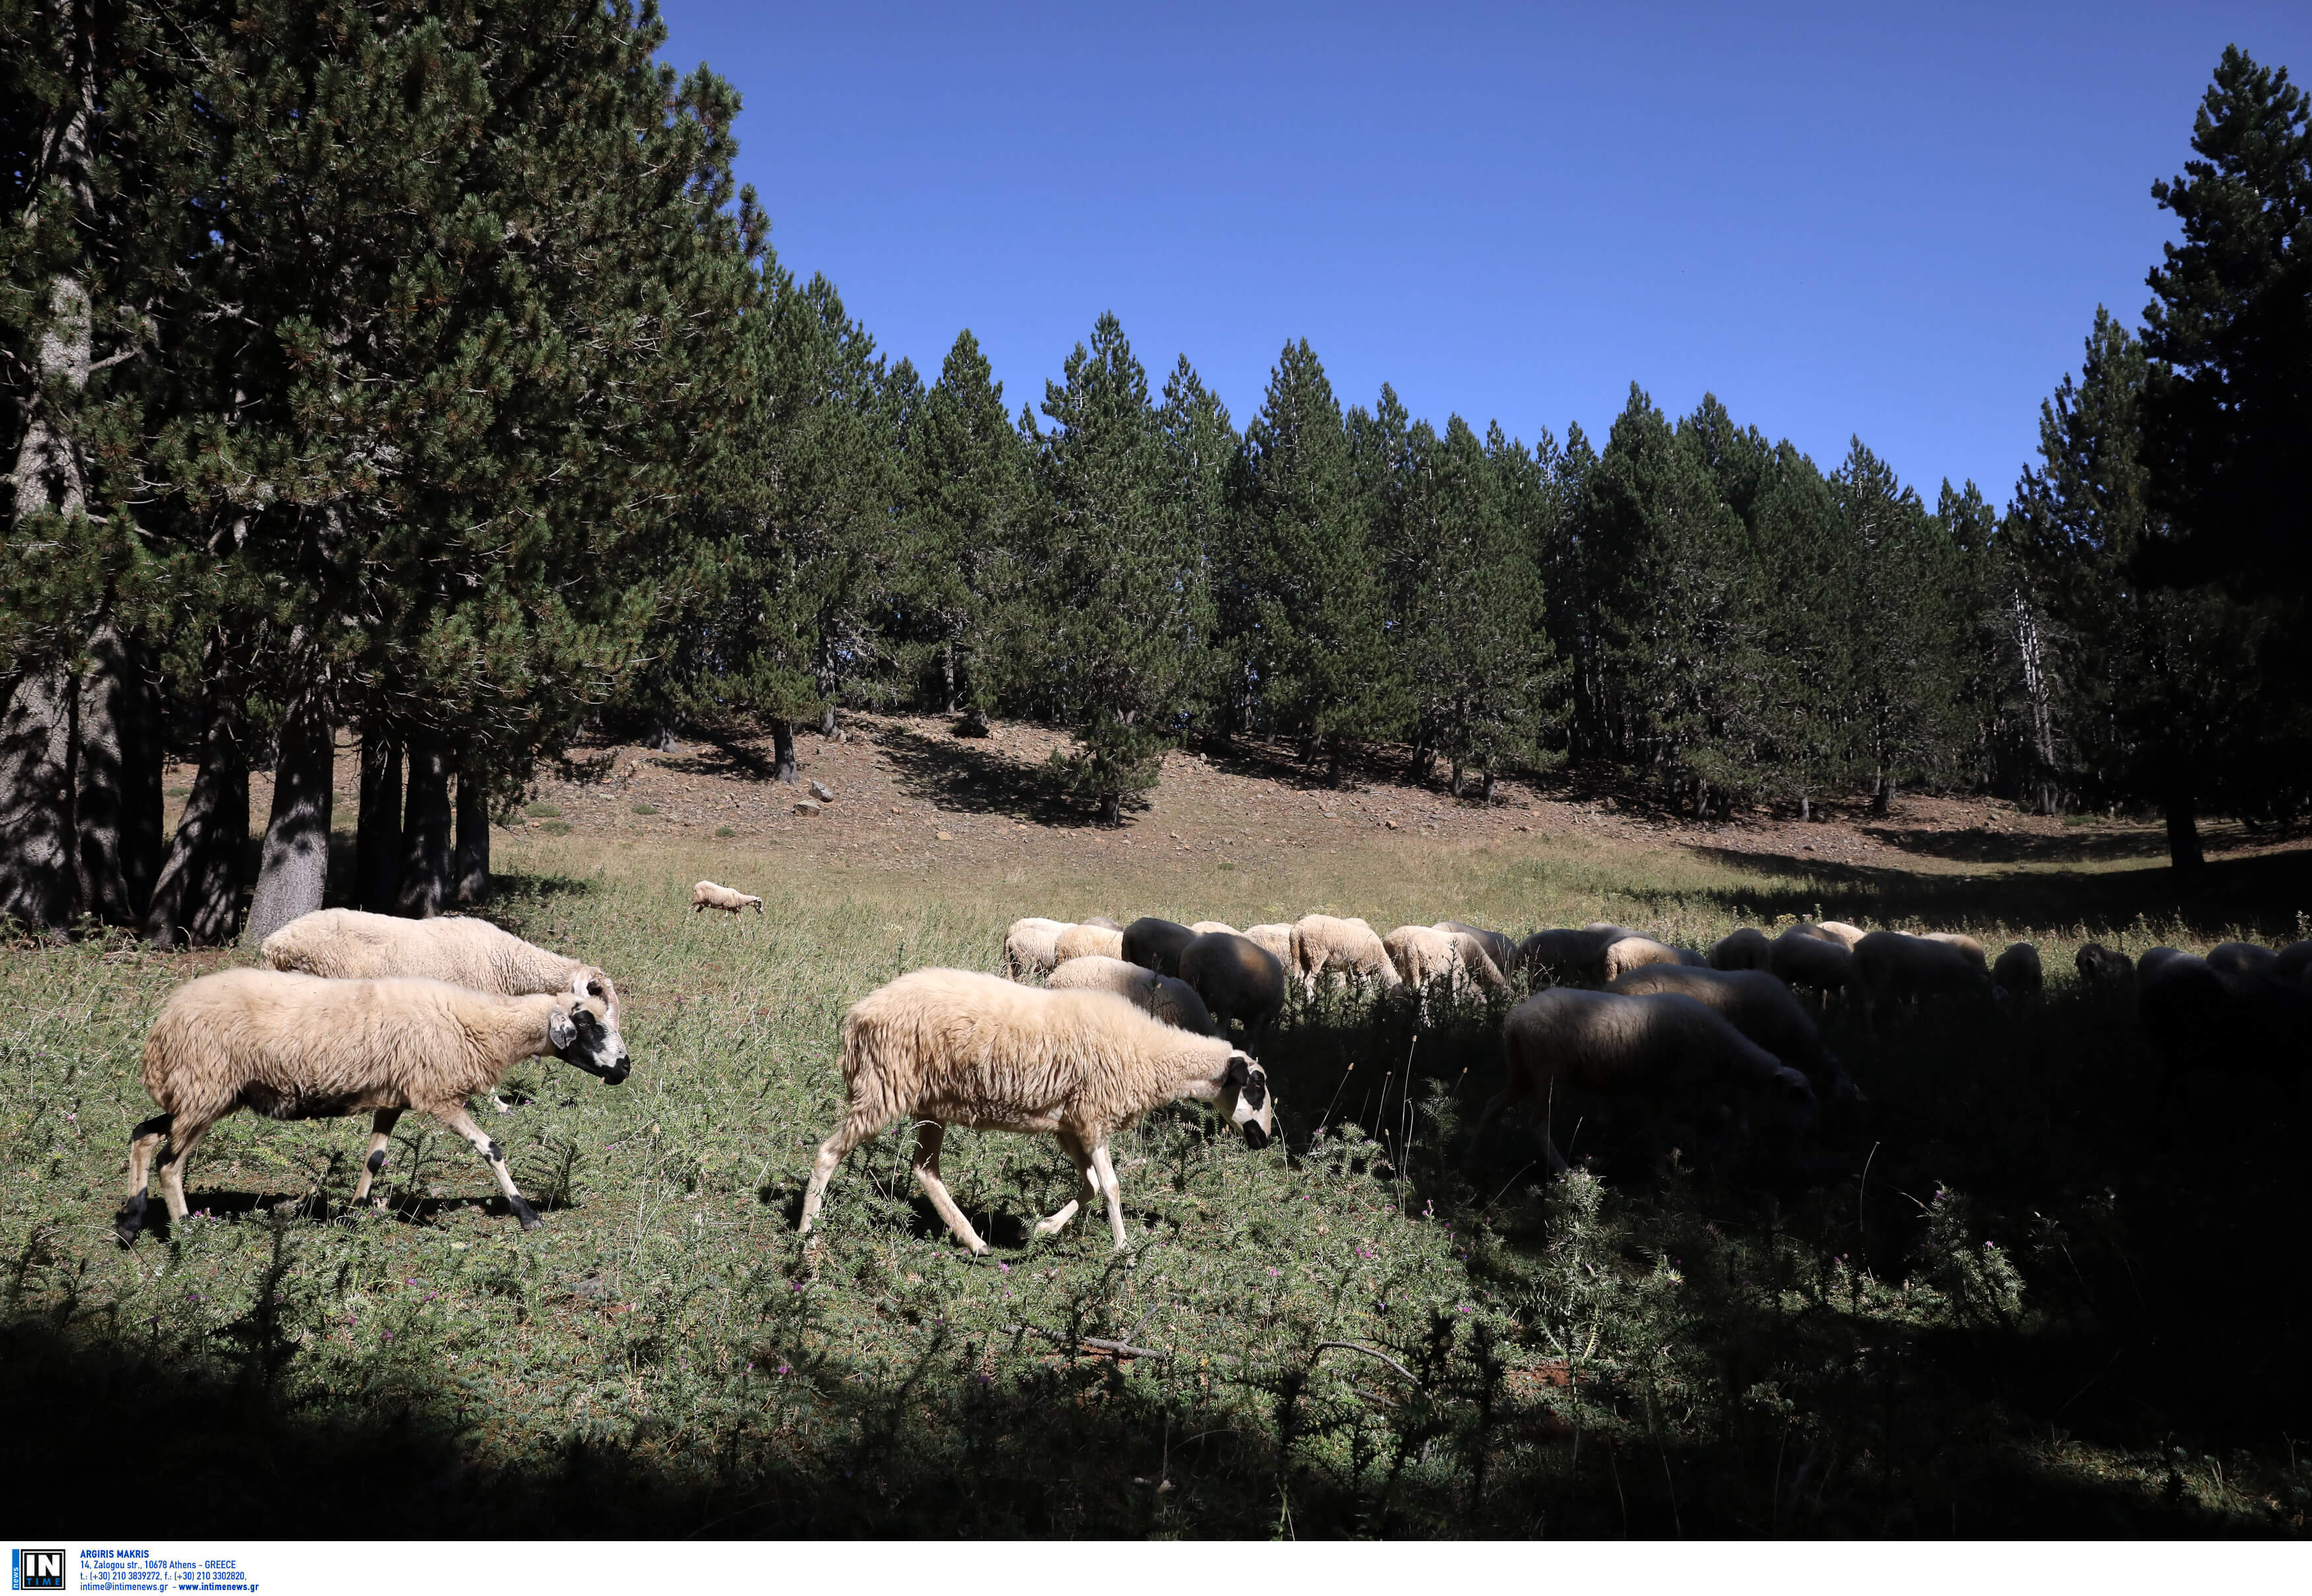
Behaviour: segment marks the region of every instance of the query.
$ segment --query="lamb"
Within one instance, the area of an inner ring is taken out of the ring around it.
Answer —
[[[1805,1074],[1818,1095],[1852,1101],[1860,1095],[1837,1059],[1824,1047],[1817,1023],[1783,982],[1762,970],[1725,971],[1658,964],[1637,969],[1614,980],[1606,990],[1624,996],[1677,992],[1698,1000],[1725,1019],[1746,1037]]]
[[[1134,963],[1096,955],[1072,960],[1052,971],[1051,989],[1108,991],[1123,997],[1166,1024],[1204,1035],[1220,1034],[1212,1015],[1199,994],[1187,983]]]
[[[2134,966],[2124,953],[2106,948],[2101,943],[2090,942],[2078,951],[2074,961],[2082,987],[2091,991],[2122,989],[2129,984],[2134,975]]]
[[[1769,946],[1766,969],[1791,987],[1810,987],[1826,997],[1846,991],[1853,980],[1856,954],[1836,939],[1813,934],[1813,928],[1792,926],[1775,938]]]
[[[396,1121],[410,1107],[433,1115],[481,1153],[523,1230],[541,1223],[512,1181],[502,1150],[468,1115],[466,1099],[494,1085],[519,1060],[551,1054],[615,1085],[627,1078],[631,1062],[609,1020],[609,1004],[582,973],[560,994],[501,996],[426,978],[340,979],[269,969],[235,969],[201,977],[173,992],[148,1035],[144,1053],[144,1084],[162,1112],[131,1131],[127,1200],[115,1223],[121,1241],[132,1245],[144,1221],[150,1162],[165,1136],[170,1149],[160,1169],[163,1202],[172,1221],[185,1218],[184,1173],[189,1156],[213,1122],[242,1107],[280,1120],[372,1113],[372,1132],[354,1201],[367,1197]]]
[[[1948,940],[1882,931],[1869,934],[1853,951],[1854,968],[1872,1019],[1886,1003],[1940,995],[1991,997],[1994,990],[1986,966],[1978,955]]]
[[[1214,1102],[1256,1151],[1269,1144],[1275,1111],[1265,1072],[1254,1058],[1222,1039],[1191,1035],[1160,1022],[1108,993],[1038,990],[960,970],[926,969],[902,976],[857,1003],[845,1017],[840,1063],[849,1102],[844,1118],[819,1150],[802,1206],[799,1233],[810,1234],[831,1175],[847,1152],[901,1117],[918,1122],[914,1166],[917,1179],[958,1240],[976,1255],[988,1250],[940,1179],[938,1160],[946,1124],[1055,1135],[1080,1172],[1079,1195],[1034,1227],[1038,1235],[1055,1233],[1069,1223],[1083,1203],[1103,1194],[1117,1250],[1128,1246],[1108,1140],[1158,1105],[1184,1097]]]
[[[1127,926],[1122,935],[1122,957],[1127,961],[1169,976],[1177,976],[1178,954],[1196,934],[1188,926],[1156,916],[1143,916]]]
[[[1764,970],[1769,969],[1771,943],[1763,931],[1756,927],[1742,927],[1718,940],[1708,951],[1707,960],[1710,968],[1721,971]]]
[[[1278,960],[1280,965],[1289,968],[1292,964],[1292,927],[1289,924],[1265,924],[1248,926],[1242,934]]]
[[[1055,945],[1055,965],[1063,964],[1075,958],[1096,955],[1121,959],[1123,951],[1122,932],[1087,922],[1067,927],[1057,935]]]
[[[1436,923],[1432,928],[1442,932],[1461,934],[1476,939],[1497,972],[1505,976],[1518,967],[1518,944],[1513,939],[1504,934],[1471,925],[1449,920]]]
[[[750,907],[759,914],[763,913],[763,899],[703,879],[694,884],[692,906],[693,914],[710,907],[723,909],[735,915]]]
[[[1244,1026],[1248,1040],[1260,1039],[1281,1013],[1286,998],[1285,965],[1282,959],[1248,936],[1227,933],[1208,933],[1198,936],[1182,951],[1179,960],[1180,978],[1195,988],[1222,1027],[1233,1021]]]
[[[1581,928],[1546,930],[1533,934],[1519,946],[1519,960],[1527,969],[1558,979],[1601,979],[1605,952],[1613,943],[1638,934],[1618,925],[1595,923]]]
[[[1372,981],[1391,991],[1403,983],[1379,936],[1362,919],[1344,919],[1310,914],[1294,924],[1292,933],[1292,966],[1305,990],[1313,994],[1319,977],[1327,972],[1362,981]]]
[[[1048,976],[1058,962],[1056,946],[1059,934],[1070,928],[1068,923],[1040,917],[1026,917],[1014,921],[1006,932],[1000,973],[1015,981]]]
[[[2256,943],[2231,941],[2216,945],[2206,956],[2207,962],[2220,973],[2230,975],[2276,972],[2279,960],[2278,951]]]
[[[1704,1099],[1721,1106],[1728,1096],[1756,1096],[1773,1120],[1796,1130],[1813,1123],[1816,1097],[1805,1076],[1750,1040],[1699,1000],[1679,992],[1627,995],[1559,987],[1528,997],[1511,1010],[1503,1029],[1509,1079],[1481,1116],[1480,1132],[1503,1110],[1538,1091],[1550,1102],[1559,1083],[1608,1095],[1645,1099],[1656,1121],[1673,1100]],[[1562,1173],[1569,1167],[1544,1127],[1543,1151],[1551,1172]]]
[[[1672,947],[1643,935],[1629,935],[1609,943],[1602,955],[1599,973],[1607,983],[1633,969],[1653,964],[1698,966],[1704,962],[1702,956],[1686,950]]]
[[[1992,966],[1991,973],[1995,986],[2013,996],[2039,995],[2044,990],[2044,974],[2040,956],[2035,945],[2027,942],[2015,942],[2003,950]]]
[[[1493,965],[1483,943],[1468,934],[1442,932],[1429,926],[1407,925],[1394,929],[1384,941],[1384,948],[1403,983],[1418,994],[1423,1020],[1428,1019],[1441,989],[1447,1002],[1464,987],[1479,986],[1491,990],[1506,991],[1510,983]]]

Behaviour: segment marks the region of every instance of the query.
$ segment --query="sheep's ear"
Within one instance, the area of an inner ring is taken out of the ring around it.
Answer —
[[[1223,1085],[1230,1089],[1240,1090],[1248,1083],[1250,1075],[1249,1059],[1240,1052],[1231,1053],[1223,1079]]]
[[[576,1039],[577,1030],[568,1013],[557,1008],[550,1013],[547,1028],[549,1043],[556,1049],[567,1048]]]

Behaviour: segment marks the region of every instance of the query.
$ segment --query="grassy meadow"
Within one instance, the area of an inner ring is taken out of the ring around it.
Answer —
[[[2308,1220],[2303,1102],[2264,1078],[2194,1081],[2164,1099],[2126,1004],[2077,992],[2070,956],[2087,936],[2144,947],[2292,934],[2312,883],[2302,853],[2225,861],[2185,899],[2152,860],[1868,871],[1541,834],[1466,844],[1389,836],[1245,869],[1206,856],[1082,864],[797,868],[791,850],[759,840],[502,832],[495,919],[618,977],[635,1070],[616,1089],[544,1060],[512,1077],[513,1113],[486,1120],[547,1222],[521,1234],[469,1149],[416,1114],[403,1118],[384,1178],[388,1211],[345,1214],[365,1124],[222,1121],[191,1165],[192,1221],[124,1251],[112,1239],[144,1030],[168,989],[241,953],[161,955],[119,941],[0,951],[0,1392],[23,1436],[13,1506],[58,1533],[669,1536],[2300,1535],[2312,1478],[2312,1327],[2292,1296]],[[1806,1174],[1677,1162],[1660,1178],[1629,1155],[1631,1123],[1602,1102],[1558,1105],[1558,1140],[1588,1171],[1545,1182],[1528,1121],[1469,1133],[1500,1077],[1496,1012],[1475,1004],[1423,1032],[1405,1005],[1336,996],[1296,1012],[1266,1049],[1284,1135],[1255,1154],[1195,1104],[1162,1109],[1116,1145],[1134,1254],[1119,1261],[1097,1215],[1032,1242],[1026,1224],[1073,1193],[1074,1174],[1050,1139],[953,1132],[944,1167],[994,1251],[963,1256],[909,1181],[903,1134],[855,1153],[833,1184],[815,1267],[791,1234],[813,1148],[836,1120],[839,1016],[876,984],[926,963],[993,969],[1005,924],[1023,913],[1265,921],[1322,909],[1390,925],[1453,916],[1516,932],[1608,916],[1686,943],[1803,913],[2038,941],[2052,979],[2047,998],[1866,1029],[1840,1009],[1826,1026],[1869,1099],[1821,1133]],[[689,882],[746,881],[765,916],[690,916]]]

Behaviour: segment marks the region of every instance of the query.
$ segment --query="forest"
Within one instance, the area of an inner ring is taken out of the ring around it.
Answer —
[[[1413,417],[1393,391],[1340,396],[1306,340],[1285,341],[1257,411],[1239,424],[1182,355],[1157,380],[1108,315],[1016,409],[967,329],[933,375],[885,355],[830,282],[780,260],[761,197],[733,183],[737,95],[708,70],[670,71],[654,10],[504,0],[161,5],[150,0],[0,0],[0,103],[11,224],[0,235],[0,457],[13,463],[0,558],[0,915],[48,932],[102,924],[174,944],[253,940],[322,902],[337,739],[359,743],[358,899],[418,916],[487,892],[489,825],[580,735],[769,731],[791,780],[794,732],[855,706],[1033,719],[1068,734],[1046,774],[1091,816],[1125,823],[1172,746],[1254,735],[1286,740],[1317,769],[1387,754],[1411,781],[1483,802],[1498,774],[1607,767],[1689,817],[1914,789],[1992,794],[2034,809],[2161,814],[2176,868],[2199,867],[2202,815],[2287,826],[2312,796],[2303,636],[2312,437],[2312,132],[2288,71],[2226,51],[2170,177],[2149,189],[2175,224],[2141,316],[2082,305],[2082,359],[2041,407],[2039,449],[2001,509],[1978,484],[1908,485],[1860,438],[1828,468],[1710,397],[1676,417],[1635,385],[1603,438]],[[162,834],[165,759],[197,767],[180,820]],[[250,816],[250,770],[270,768],[271,812]]]

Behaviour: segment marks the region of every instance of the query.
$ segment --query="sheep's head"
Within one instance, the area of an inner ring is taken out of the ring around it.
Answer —
[[[548,1039],[558,1057],[611,1084],[623,1083],[630,1072],[630,1059],[617,1023],[615,991],[608,978],[598,971],[582,971],[574,977],[570,993],[558,1001],[548,1020]]]
[[[1803,1073],[1785,1065],[1776,1067],[1765,1083],[1762,1104],[1763,1114],[1773,1123],[1796,1131],[1812,1127],[1817,1114],[1817,1100],[1813,1088]]]
[[[1231,1124],[1240,1128],[1248,1145],[1257,1151],[1265,1147],[1274,1136],[1274,1105],[1264,1068],[1248,1054],[1232,1049],[1222,1079],[1221,1106]]]

